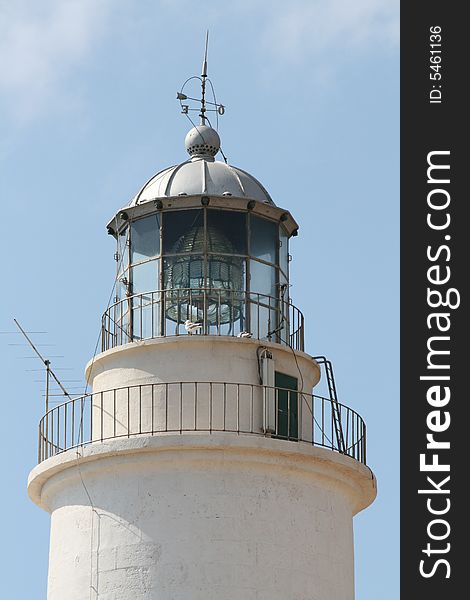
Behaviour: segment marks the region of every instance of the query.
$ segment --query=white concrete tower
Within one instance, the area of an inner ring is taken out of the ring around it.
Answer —
[[[94,392],[51,409],[40,422],[39,463],[29,475],[29,493],[34,502],[52,514],[47,600],[354,600],[353,516],[374,501],[376,481],[365,460],[365,425],[357,413],[337,402],[330,363],[324,363],[332,397],[322,398],[311,394],[320,377],[320,363],[304,352],[303,315],[290,301],[288,240],[299,228],[289,211],[276,206],[265,188],[247,172],[214,159],[221,146],[217,132],[206,124],[205,112],[201,109],[201,122],[185,137],[189,160],[158,172],[108,224],[108,232],[117,239],[117,298],[103,315],[102,350],[85,368]]]

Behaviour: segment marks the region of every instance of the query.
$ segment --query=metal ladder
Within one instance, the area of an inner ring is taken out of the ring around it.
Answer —
[[[339,453],[346,453],[346,449],[341,421],[341,416],[339,403],[338,403],[336,387],[334,377],[332,363],[324,356],[313,357],[319,365],[323,364],[326,376],[331,404],[333,420]]]

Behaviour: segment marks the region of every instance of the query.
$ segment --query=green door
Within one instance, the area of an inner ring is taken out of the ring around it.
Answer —
[[[298,382],[297,378],[275,371],[275,387],[278,388],[276,392],[277,396],[277,436],[281,438],[293,440],[298,440]]]

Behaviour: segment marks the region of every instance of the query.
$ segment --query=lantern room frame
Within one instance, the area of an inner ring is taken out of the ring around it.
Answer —
[[[116,237],[118,248],[115,257],[118,264],[117,280],[118,284],[115,302],[103,315],[103,349],[135,340],[186,333],[182,325],[187,320],[201,323],[201,335],[242,335],[282,343],[299,349],[303,349],[303,316],[289,301],[289,238],[297,234],[298,226],[289,212],[270,204],[244,198],[199,196],[155,199],[128,207],[118,212],[108,226],[108,232]],[[232,265],[237,261],[241,268],[243,280],[233,287],[223,285],[211,276],[214,264],[228,262]],[[174,286],[174,279],[168,275],[174,264],[195,261],[203,274],[200,280]],[[198,248],[188,248],[181,240],[187,233],[194,238],[194,222],[198,227]],[[147,222],[150,226],[148,230],[153,240],[146,249],[138,231]],[[225,239],[225,251],[213,246],[221,239]],[[183,252],[175,253],[175,245],[187,249]],[[167,317],[176,324],[174,328],[166,323]],[[173,302],[177,307],[170,310]]]

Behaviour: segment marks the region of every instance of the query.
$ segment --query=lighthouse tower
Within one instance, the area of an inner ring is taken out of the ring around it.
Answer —
[[[338,402],[330,361],[304,352],[304,317],[291,301],[289,239],[298,233],[298,225],[289,211],[276,205],[263,185],[248,172],[215,159],[220,149],[219,134],[207,123],[204,66],[200,121],[185,137],[188,160],[158,172],[108,224],[108,232],[116,239],[116,297],[102,317],[102,350],[85,366],[92,393],[49,409],[39,424],[39,463],[29,475],[29,494],[34,502],[52,515],[47,600],[354,600],[353,516],[374,501],[377,483],[366,463],[365,425],[357,412]],[[331,394],[325,398],[312,394],[323,370]],[[214,110],[223,111],[214,101]]]

